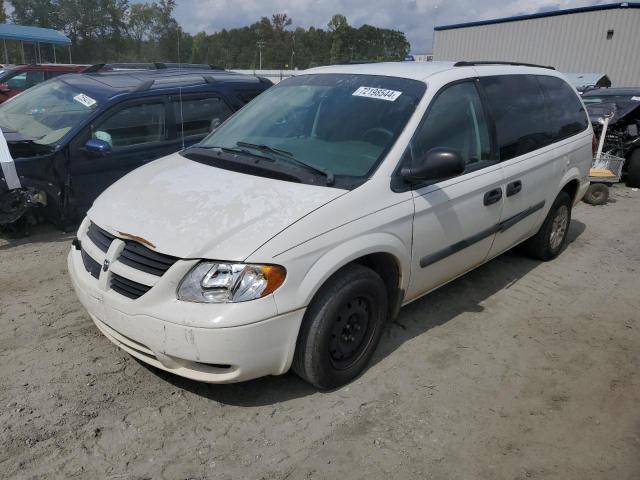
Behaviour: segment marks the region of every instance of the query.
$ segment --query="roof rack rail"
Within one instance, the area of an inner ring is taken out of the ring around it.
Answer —
[[[152,63],[98,63],[89,66],[82,70],[82,73],[93,73],[102,71],[117,70],[154,70],[158,68]]]
[[[178,69],[195,69],[214,70],[218,70],[223,71],[226,70],[222,67],[211,64],[185,63],[175,63],[157,62],[153,62],[157,69],[175,68]]]
[[[137,86],[130,91],[134,92],[141,92],[149,90],[153,85],[155,81],[154,79],[150,79],[152,80],[147,80],[142,82]]]
[[[197,69],[223,71],[226,70],[222,67],[210,64],[169,63],[161,62],[154,62],[150,63],[99,63],[91,65],[82,70],[83,73],[93,73],[102,71],[117,70],[165,70],[170,68],[187,69]]]
[[[523,66],[534,67],[555,70],[554,66],[549,66],[527,63],[520,62],[502,61],[459,61],[454,64],[454,67],[474,66],[485,65],[500,65]]]

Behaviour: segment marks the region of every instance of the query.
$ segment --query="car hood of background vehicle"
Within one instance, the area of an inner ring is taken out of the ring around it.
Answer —
[[[613,125],[622,120],[627,124],[634,122],[640,117],[640,102],[636,101],[625,101],[619,100],[615,102],[604,102],[596,104],[588,104],[587,109],[590,119],[593,124],[601,124],[606,116],[611,116],[609,124]]]
[[[153,245],[157,251],[182,258],[203,258],[239,261],[243,260],[275,235],[300,218],[347,192],[346,190],[288,182],[224,170],[189,160],[176,153],[137,169],[108,188],[95,202],[87,214],[95,224],[119,236],[139,237]]]

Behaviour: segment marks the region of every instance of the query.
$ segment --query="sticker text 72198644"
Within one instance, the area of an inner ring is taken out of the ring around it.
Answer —
[[[379,88],[361,86],[351,95],[356,96],[378,99],[388,101],[395,101],[403,92],[391,90]]]

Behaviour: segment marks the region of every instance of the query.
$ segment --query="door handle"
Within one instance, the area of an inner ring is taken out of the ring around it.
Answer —
[[[506,192],[506,196],[509,197],[518,193],[522,190],[522,182],[519,180],[515,180],[517,181],[512,182],[507,185]]]
[[[497,188],[489,191],[485,193],[484,198],[484,205],[488,206],[489,205],[496,203],[502,198],[502,190],[501,188]]]

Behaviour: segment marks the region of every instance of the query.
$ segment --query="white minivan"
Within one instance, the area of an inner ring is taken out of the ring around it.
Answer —
[[[385,325],[407,304],[523,242],[532,255],[544,261],[556,257],[565,244],[572,208],[587,190],[594,135],[578,93],[553,69],[527,65],[474,62],[401,62],[320,67],[286,80],[257,97],[197,145],[141,167],[115,183],[97,199],[81,225],[67,261],[76,294],[103,335],[131,355],[162,370],[203,382],[235,382],[293,371],[316,387],[324,389],[343,385],[362,372],[375,349]]]

